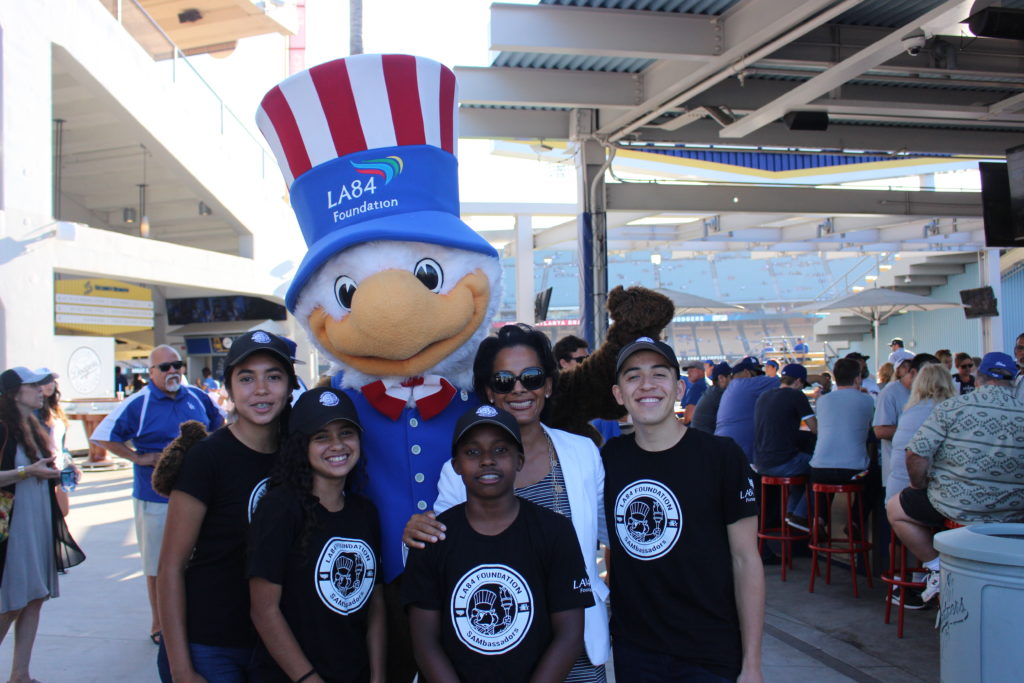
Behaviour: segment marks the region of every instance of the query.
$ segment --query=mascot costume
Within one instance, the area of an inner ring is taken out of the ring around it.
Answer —
[[[256,119],[278,161],[308,250],[286,295],[286,305],[338,371],[332,382],[354,400],[363,426],[362,447],[369,475],[368,492],[381,517],[383,580],[390,584],[400,575],[404,565],[403,527],[412,514],[433,508],[441,466],[450,458],[454,424],[460,415],[480,404],[472,389],[472,364],[479,342],[488,335],[500,301],[502,268],[496,250],[460,219],[456,154],[458,101],[454,73],[434,60],[404,55],[358,55],[322,64],[287,78],[264,97]],[[657,337],[674,313],[670,300],[649,290],[618,288],[609,295],[609,310],[614,320],[606,343],[577,370],[559,375],[554,394],[555,427],[584,433],[593,417],[616,418],[624,413],[610,395],[617,349],[641,335]]]

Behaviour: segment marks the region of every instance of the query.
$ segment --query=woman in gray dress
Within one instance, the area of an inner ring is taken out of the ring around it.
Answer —
[[[60,475],[54,464],[55,456],[51,439],[32,413],[44,405],[41,385],[52,381],[52,376],[39,374],[22,367],[17,367],[0,373],[0,501],[0,579],[0,644],[14,623],[15,641],[10,682],[15,683],[30,683],[29,664],[43,601],[58,596],[57,572],[85,558],[69,536],[57,503],[55,484]],[[55,546],[61,546],[61,552],[55,553]]]

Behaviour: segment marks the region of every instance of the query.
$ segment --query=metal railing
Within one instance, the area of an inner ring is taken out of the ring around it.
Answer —
[[[216,110],[215,131],[225,138],[233,138],[240,144],[226,145],[226,151],[246,149],[236,161],[247,166],[252,162],[252,151],[256,152],[260,178],[267,178],[268,169],[277,169],[276,160],[258,137],[231,109],[181,50],[137,0],[98,0],[152,58],[157,66],[163,65],[171,83],[192,91],[184,95],[191,102],[198,103],[195,109],[201,112],[201,103],[205,98]]]

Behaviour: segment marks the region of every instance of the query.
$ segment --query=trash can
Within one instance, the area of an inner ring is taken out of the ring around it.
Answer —
[[[940,597],[941,605],[937,623],[940,633],[941,683],[992,683],[1024,680],[1024,546],[1024,523],[994,523],[976,525],[942,532],[934,536],[934,545],[941,555],[942,579]]]

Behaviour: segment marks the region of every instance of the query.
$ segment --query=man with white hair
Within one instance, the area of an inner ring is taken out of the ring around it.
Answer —
[[[185,364],[177,350],[170,346],[160,345],[153,349],[149,357],[150,382],[118,405],[97,427],[90,438],[92,442],[112,453],[132,462],[134,472],[133,497],[136,534],[147,582],[152,618],[150,637],[157,644],[160,639],[161,628],[156,606],[156,578],[168,499],[153,491],[151,482],[154,466],[165,447],[179,435],[179,425],[189,420],[197,420],[211,432],[223,424],[223,416],[202,389],[182,384]]]

